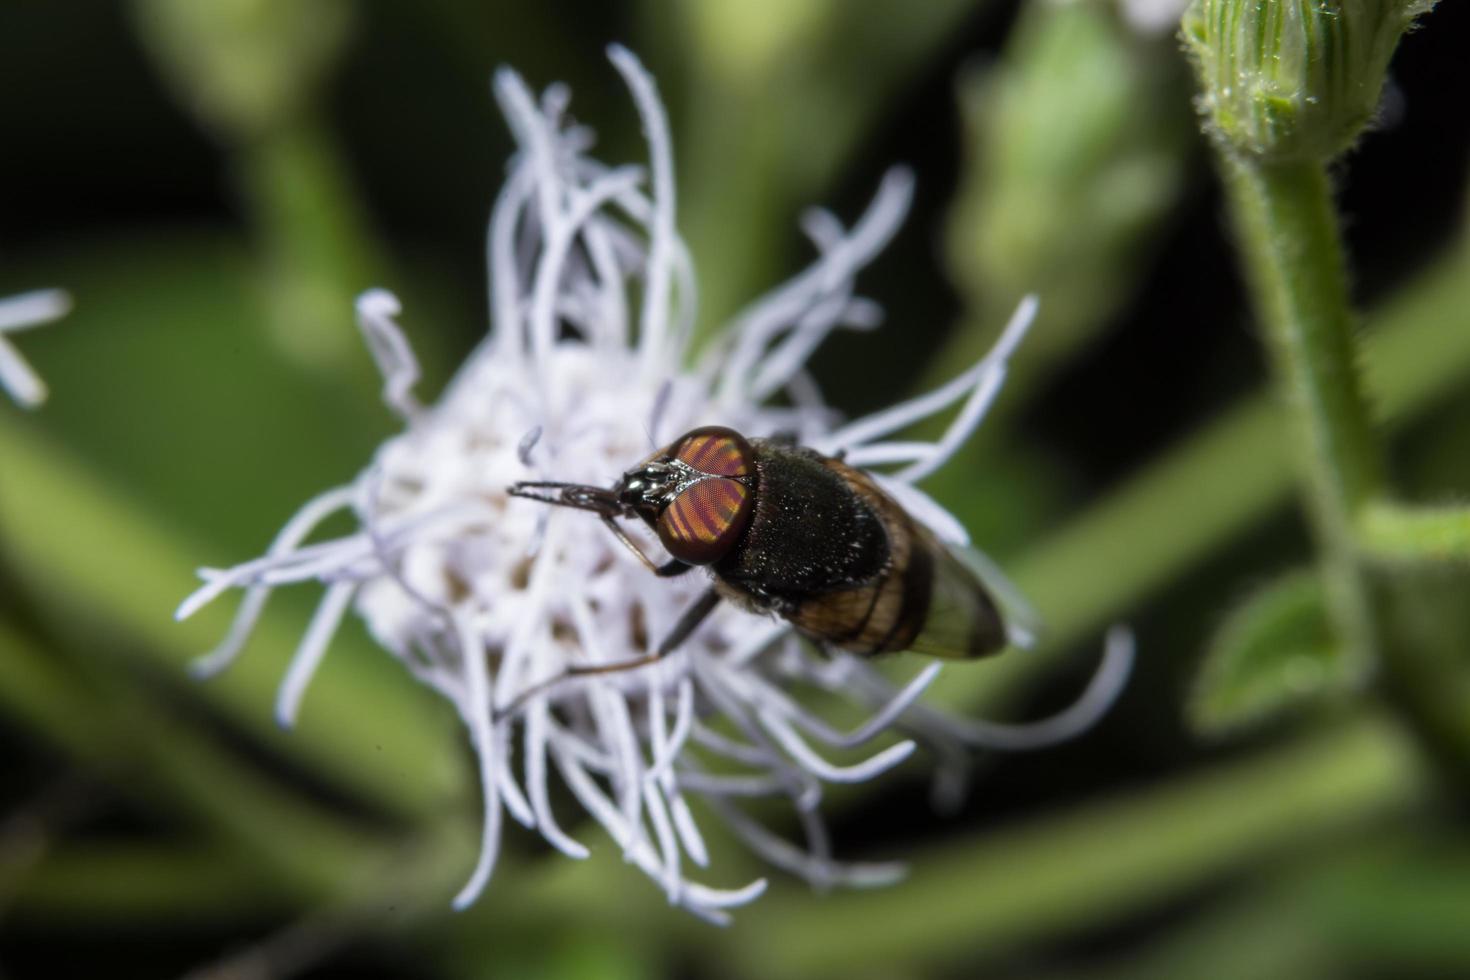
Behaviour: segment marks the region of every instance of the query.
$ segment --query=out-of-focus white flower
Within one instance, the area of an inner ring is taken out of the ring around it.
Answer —
[[[233,587],[247,590],[236,621],[222,645],[198,663],[210,675],[235,658],[274,586],[315,579],[327,589],[279,691],[277,717],[289,726],[330,638],[349,607],[413,674],[457,706],[479,758],[484,804],[482,856],[455,905],[472,903],[491,875],[505,812],[570,857],[587,857],[587,848],[557,825],[550,801],[550,771],[674,902],[714,922],[763,891],[764,879],[728,891],[690,881],[686,868],[707,865],[707,849],[687,799],[699,796],[759,855],[819,885],[885,883],[901,868],[833,862],[818,808],[825,783],[869,780],[909,756],[916,743],[905,739],[860,759],[829,760],[813,743],[847,754],[884,734],[896,720],[952,756],[966,743],[1041,744],[1090,723],[1116,691],[1128,652],[1122,640],[1079,705],[1039,727],[1011,729],[950,720],[913,705],[939,668],[930,665],[899,691],[858,657],[815,655],[782,622],[720,607],[673,653],[655,665],[544,684],[574,665],[621,663],[650,652],[704,588],[699,576],[652,577],[591,517],[508,496],[509,483],[545,477],[605,485],[673,436],[713,422],[755,435],[784,432],[827,454],[843,450],[852,465],[903,465],[880,484],[946,542],[964,545],[965,529],[912,483],[938,468],[979,422],[1035,312],[1034,299],[1024,301],[992,353],[945,387],[872,417],[840,426],[803,365],[834,328],[875,328],[879,307],[854,294],[854,275],[888,242],[907,210],[913,181],[904,170],[887,174],[868,210],[850,230],[827,212],[810,212],[803,225],[820,254],[806,271],[739,314],[696,366],[686,356],[695,313],[695,278],[685,246],[675,232],[673,175],[667,124],[651,79],[628,51],[614,47],[611,59],[631,90],[650,146],[651,168],[607,166],[588,156],[593,134],[566,118],[568,91],[553,85],[538,101],[508,69],[496,75],[495,91],[519,146],[492,215],[488,239],[493,329],[432,408],[416,400],[417,362],[396,324],[400,304],[386,291],[370,291],[358,302],[359,323],[385,378],[384,400],[406,423],[354,482],[319,495],[288,522],[264,557],[228,570],[202,570],[206,585],[182,604],[181,618]],[[805,848],[784,840],[743,813],[740,799],[788,797],[805,832]],[[850,731],[839,730],[796,701],[798,688],[865,705],[870,719]],[[914,422],[959,404],[949,430],[936,442],[883,441]],[[360,529],[344,538],[303,543],[324,517],[350,509]],[[646,528],[628,526],[628,533],[651,546]]]
[[[1184,11],[1188,7],[1190,0],[1119,0],[1120,10],[1126,23],[1139,35],[1159,37],[1178,30]]]
[[[47,396],[47,389],[44,383],[3,335],[46,323],[62,316],[70,309],[70,298],[62,290],[39,290],[0,300],[0,385],[17,403],[27,408],[33,408],[41,404]]]

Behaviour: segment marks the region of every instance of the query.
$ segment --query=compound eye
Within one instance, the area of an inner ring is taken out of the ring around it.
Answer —
[[[731,478],[709,478],[690,485],[663,510],[656,523],[656,530],[662,544],[675,558],[693,565],[708,565],[720,560],[735,545],[750,519],[753,501],[750,488]]]
[[[752,448],[744,437],[732,429],[718,426],[706,426],[688,432],[669,448],[668,454],[701,473],[721,477],[746,477],[754,472]]]

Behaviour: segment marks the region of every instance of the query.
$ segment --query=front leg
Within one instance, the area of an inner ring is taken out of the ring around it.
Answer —
[[[670,632],[653,652],[644,656],[609,664],[575,665],[566,668],[559,674],[522,691],[506,708],[496,714],[496,721],[513,715],[521,709],[529,699],[552,688],[563,681],[576,677],[620,672],[656,663],[678,648],[704,621],[719,603],[721,596],[712,586],[686,609]]]
[[[609,530],[640,562],[647,570],[660,577],[675,577],[688,571],[694,566],[677,559],[671,559],[661,565],[656,565],[613,519],[603,515],[602,520]]]

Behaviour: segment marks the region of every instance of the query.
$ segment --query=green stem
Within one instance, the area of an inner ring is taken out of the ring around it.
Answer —
[[[361,345],[352,313],[354,297],[380,278],[373,272],[382,266],[346,171],[327,132],[312,120],[295,120],[243,145],[237,153],[243,186],[254,211],[267,264],[273,321],[282,350],[307,364],[334,369],[356,377],[368,391],[375,390],[376,382],[366,362],[358,356]]]
[[[178,534],[151,519],[93,468],[38,432],[0,419],[0,443],[5,449],[0,481],[0,523],[5,527],[6,560],[24,571],[27,590],[57,624],[104,621],[109,629],[137,644],[135,649],[273,749],[307,764],[347,789],[395,813],[418,815],[435,810],[464,783],[458,728],[436,697],[414,684],[396,667],[380,670],[367,665],[382,654],[350,629],[334,641],[334,657],[358,661],[354,669],[335,670],[329,657],[297,730],[287,733],[274,723],[268,707],[284,670],[281,660],[299,641],[301,627],[270,614],[259,623],[249,650],[225,675],[203,684],[189,681],[183,665],[218,641],[226,629],[225,611],[201,613],[202,622],[175,623],[169,613],[195,585],[189,573],[198,555]],[[71,715],[71,724],[85,730],[92,719],[85,711]],[[381,718],[396,719],[392,732],[384,732]]]
[[[119,664],[96,659],[80,669],[69,669],[58,654],[42,650],[26,637],[0,625],[0,706],[49,738],[88,770],[107,778],[145,807],[176,806],[233,844],[299,895],[333,894],[347,870],[359,865],[378,848],[379,840],[330,815],[249,766],[200,729],[178,717],[165,702],[148,696]]]
[[[132,843],[80,843],[67,844],[19,882],[11,898],[27,914],[48,919],[104,920],[112,924],[148,922],[176,925],[181,921],[222,920],[290,905],[259,865],[229,846]]]
[[[1226,182],[1258,315],[1263,322],[1280,388],[1285,392],[1298,446],[1298,463],[1316,533],[1329,608],[1344,651],[1355,668],[1364,669],[1375,660],[1380,647],[1374,597],[1358,560],[1355,538],[1356,514],[1382,491],[1382,454],[1371,425],[1358,375],[1341,244],[1324,165],[1314,161],[1269,162],[1232,155],[1225,160]]]
[[[1359,544],[1370,557],[1390,562],[1454,561],[1463,562],[1470,560],[1470,509],[1462,506],[1420,507],[1378,501],[1371,503],[1360,512],[1358,523]]]
[[[1446,710],[1446,641],[1423,630],[1415,620],[1435,620],[1451,614],[1455,607],[1422,602],[1413,579],[1372,568],[1360,547],[1357,533],[1372,505],[1384,496],[1383,461],[1359,382],[1342,253],[1324,163],[1311,161],[1272,162],[1225,151],[1224,170],[1257,312],[1265,328],[1279,386],[1286,393],[1299,450],[1297,456],[1316,538],[1327,603],[1349,676],[1381,663],[1384,669],[1383,690],[1392,698],[1451,784],[1463,793],[1470,789],[1470,735],[1457,710]]]
[[[1393,727],[1372,719],[1306,739],[1293,746],[1138,794],[1050,817],[1028,819],[1013,829],[955,843],[918,858],[902,888],[834,893],[815,903],[807,890],[783,887],[746,911],[725,949],[754,974],[778,977],[887,975],[886,967],[1001,953],[1038,938],[1097,927],[1154,906],[1215,877],[1238,872],[1242,865],[1361,824],[1412,802],[1422,791],[1421,772]]]
[[[1179,578],[1286,501],[1291,486],[1290,459],[1280,431],[1278,410],[1266,396],[1245,401],[1194,432],[1075,519],[1039,541],[1007,567],[1018,585],[1036,604],[1045,622],[1045,649],[1033,655],[1007,657],[946,670],[936,685],[935,697],[955,710],[989,709],[1007,692],[1048,670],[1061,653],[1100,630],[1156,588]],[[1391,430],[1404,427],[1442,399],[1461,390],[1470,368],[1470,331],[1462,329],[1463,310],[1470,304],[1470,277],[1464,273],[1470,250],[1461,243],[1373,316],[1364,346],[1368,388]]]

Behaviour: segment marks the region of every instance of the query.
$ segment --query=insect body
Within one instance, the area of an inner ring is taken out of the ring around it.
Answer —
[[[775,613],[815,642],[863,655],[912,650],[943,658],[971,658],[1000,651],[1007,639],[1000,611],[978,576],[860,470],[807,448],[767,439],[747,439],[727,427],[693,429],[628,472],[610,488],[551,482],[522,482],[510,487],[510,494],[597,513],[619,540],[656,574],[671,577],[701,566],[712,572],[713,583],[652,655],[624,665],[573,669],[576,674],[653,661],[677,647],[722,599],[756,612]],[[655,565],[617,523],[616,518],[639,518],[653,528],[671,560]]]

